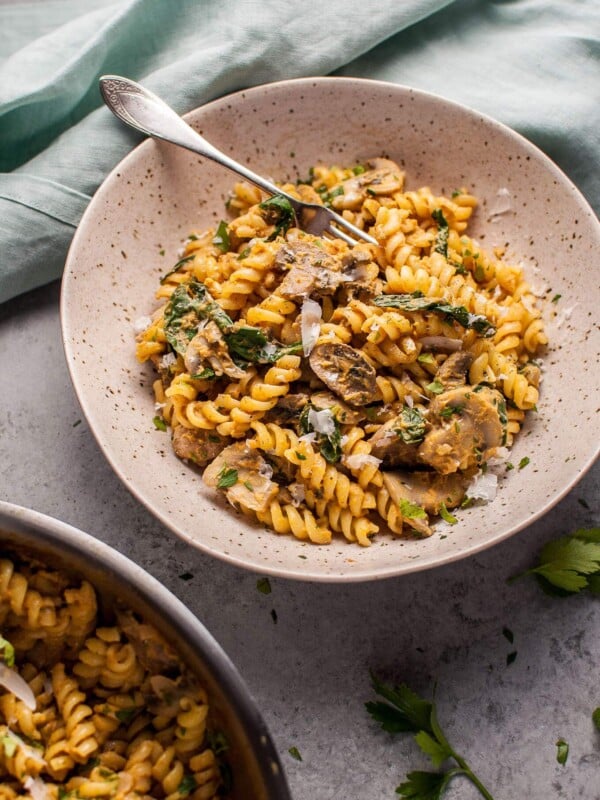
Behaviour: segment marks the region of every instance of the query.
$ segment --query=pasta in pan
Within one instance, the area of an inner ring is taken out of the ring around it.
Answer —
[[[94,589],[86,580],[74,583],[66,574],[11,555],[0,560],[0,800],[27,797],[37,800],[67,800],[92,797],[108,800],[131,800],[139,798],[211,800],[227,795],[227,766],[220,758],[226,743],[221,733],[210,730],[208,695],[195,677],[189,672],[156,630],[125,609],[115,609],[115,619],[103,626]]]
[[[223,492],[233,506],[278,532],[323,545],[337,535],[366,547],[379,531],[421,537],[432,534],[431,520],[439,516],[454,525],[451,509],[485,497],[492,481],[485,469],[507,451],[539,396],[540,369],[534,358],[547,342],[539,307],[520,266],[504,261],[502,249],[486,252],[466,231],[478,200],[464,188],[447,197],[436,195],[427,187],[407,191],[402,170],[394,162],[380,158],[353,168],[315,166],[308,180],[281,188],[305,201],[325,203],[376,239],[377,245],[314,236],[295,227],[294,211],[284,196],[265,198],[257,188],[237,183],[227,204],[233,218],[214,229],[191,234],[175,267],[162,278],[156,297],[162,302],[151,319],[143,320],[137,338],[137,359],[152,362],[156,370],[157,426],[170,427],[175,454],[202,469],[205,483]]]

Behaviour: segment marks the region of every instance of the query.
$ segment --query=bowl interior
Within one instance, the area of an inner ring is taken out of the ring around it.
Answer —
[[[286,800],[289,796],[286,782],[275,748],[264,723],[239,675],[227,656],[201,623],[168,591],[139,567],[106,545],[63,523],[27,509],[0,502],[0,554],[33,557],[50,567],[66,573],[78,581],[84,577],[97,589],[101,613],[110,613],[115,604],[132,610],[157,629],[199,679],[208,692],[211,718],[215,729],[223,731],[228,742],[227,759],[234,777],[231,800]]]
[[[598,378],[599,334],[594,326],[600,291],[592,265],[600,243],[600,224],[578,191],[548,158],[520,136],[488,118],[435,96],[386,83],[340,78],[320,78],[275,83],[225,97],[187,115],[188,121],[216,146],[259,173],[279,181],[304,177],[315,163],[350,165],[383,154],[405,167],[409,189],[427,185],[437,193],[451,193],[457,186],[467,186],[481,201],[468,231],[487,249],[507,244],[506,260],[522,262],[531,286],[544,297],[543,312],[550,343],[545,355],[540,407],[517,439],[510,461],[516,464],[526,455],[530,460],[526,470],[506,473],[494,503],[461,511],[459,524],[426,540],[411,541],[380,534],[368,549],[337,540],[327,547],[311,546],[257,527],[223,505],[172,452],[167,434],[155,429],[151,369],[135,362],[133,322],[153,311],[158,280],[177,260],[177,252],[190,230],[212,226],[227,215],[223,203],[237,177],[220,166],[168,144],[146,140],[111,173],[90,204],[73,241],[64,276],[61,314],[68,366],[85,415],[105,455],[126,485],[164,524],[192,544],[217,557],[258,572],[304,579],[339,581],[373,579],[431,567],[482,549],[521,529],[556,503],[594,461],[597,449],[593,417]],[[511,210],[490,220],[490,214],[500,188],[510,192]]]

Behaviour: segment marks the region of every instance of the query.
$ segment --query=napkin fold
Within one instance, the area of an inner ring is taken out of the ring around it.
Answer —
[[[596,208],[600,208],[600,7],[596,0],[413,0],[373,3],[356,0],[306,0],[298,5],[279,0],[76,0],[46,0],[35,3],[0,5],[0,225],[0,303],[60,276],[74,230],[97,186],[141,137],[118,122],[102,104],[98,89],[98,76],[108,73],[130,76],[165,98],[180,114],[227,93],[254,85],[288,78],[333,74],[380,79],[428,90],[478,109],[513,127],[539,146],[563,168]]]

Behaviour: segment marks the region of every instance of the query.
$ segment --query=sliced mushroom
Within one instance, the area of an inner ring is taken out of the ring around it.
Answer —
[[[188,460],[200,467],[204,467],[211,461],[232,441],[230,437],[224,437],[212,430],[194,429],[187,428],[182,425],[176,425],[172,433],[172,443],[175,454],[183,460]]]
[[[399,466],[410,467],[415,466],[419,463],[418,458],[418,444],[406,442],[399,433],[399,426],[398,417],[396,416],[383,424],[370,439],[371,449],[371,454],[382,461],[382,467],[387,468]]]
[[[326,385],[333,392],[351,406],[360,406],[374,402],[379,398],[376,382],[376,372],[374,368],[359,351],[345,344],[332,343],[319,345],[314,348],[309,359],[310,366],[314,372]]]
[[[301,394],[289,394],[284,396],[279,399],[275,407],[267,412],[263,418],[264,423],[272,422],[284,427],[294,425],[298,420],[303,408],[305,407],[309,400],[309,394],[299,393]]]
[[[373,261],[370,253],[360,249],[355,248],[342,258],[342,268],[349,281],[341,286],[336,297],[338,305],[348,305],[354,299],[367,303],[373,297],[382,291],[381,281],[379,279],[379,265]]]
[[[130,609],[117,609],[116,614],[120,626],[128,640],[131,644],[141,665],[152,673],[167,673],[172,670],[179,670],[180,663],[176,653],[152,625],[139,621]]]
[[[442,364],[437,372],[436,377],[446,389],[452,389],[466,384],[467,373],[473,361],[473,354],[467,351],[461,351],[450,354]]]
[[[347,209],[352,210],[358,210],[366,198],[370,195],[382,196],[389,195],[402,190],[404,182],[404,173],[396,163],[390,160],[382,158],[375,158],[367,162],[370,169],[341,183],[344,191],[333,198],[332,203],[333,208],[338,211]]]
[[[365,419],[365,415],[362,411],[352,408],[330,391],[321,391],[312,395],[310,399],[311,405],[318,410],[331,409],[334,416],[339,423],[343,425],[355,425]]]
[[[447,508],[455,508],[460,505],[464,498],[467,488],[473,477],[473,470],[467,473],[459,472],[449,475],[440,475],[436,472],[425,471],[419,472],[385,472],[383,478],[387,490],[394,499],[399,498],[420,507],[429,514],[439,514],[442,504]],[[410,519],[406,517],[406,522],[410,525]]]
[[[234,363],[230,355],[229,350],[220,329],[213,320],[207,320],[188,344],[184,357],[184,361],[186,368],[191,375],[199,374],[208,364],[218,376],[225,374],[234,379],[241,379],[247,374]]]
[[[494,454],[503,443],[505,435],[504,400],[499,391],[483,386],[460,386],[438,395],[430,405],[429,421],[432,425],[418,451],[420,460],[432,467],[438,472],[445,475],[459,470],[464,471],[485,461]]]
[[[288,271],[277,289],[277,294],[288,299],[299,301],[312,295],[321,296],[332,295],[341,284],[351,279],[341,271],[341,260],[336,256],[329,254],[320,247],[309,241],[296,240],[286,243],[280,247],[275,257],[274,265]]]
[[[273,468],[256,449],[249,448],[245,442],[237,442],[224,449],[204,471],[203,480],[210,487],[224,489],[228,500],[232,505],[255,511],[265,511],[279,490],[277,484],[272,480]]]

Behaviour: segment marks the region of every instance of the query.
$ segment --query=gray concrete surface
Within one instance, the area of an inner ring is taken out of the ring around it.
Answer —
[[[166,585],[199,616],[234,660],[261,708],[281,754],[295,800],[378,800],[391,797],[408,770],[428,768],[411,736],[394,737],[377,729],[363,708],[371,697],[369,669],[385,680],[404,681],[428,695],[436,681],[439,717],[456,750],[463,752],[497,800],[600,799],[600,734],[594,730],[590,714],[600,703],[600,600],[586,595],[561,600],[544,595],[532,579],[507,585],[506,578],[532,565],[543,542],[575,529],[600,524],[599,465],[595,466],[557,507],[536,523],[504,543],[472,558],[436,570],[381,582],[346,586],[299,583],[271,579],[272,593],[264,596],[255,588],[258,576],[216,561],[182,543],[147,512],[113,474],[87,426],[70,383],[60,337],[57,283],[0,306],[0,498],[58,517],[107,542],[136,561]],[[444,796],[446,800],[470,800],[480,795],[459,777]],[[557,764],[555,742],[561,737],[571,745],[567,764]],[[296,746],[303,761],[294,760],[287,750]],[[503,627],[514,632],[513,645],[503,636]],[[187,571],[194,575],[188,582],[178,577]],[[514,663],[506,664],[510,652],[517,653]]]

